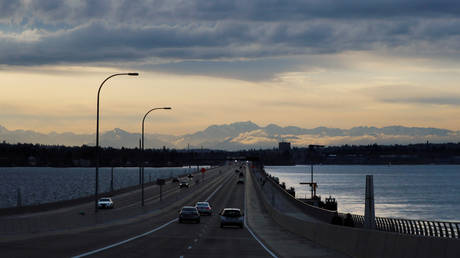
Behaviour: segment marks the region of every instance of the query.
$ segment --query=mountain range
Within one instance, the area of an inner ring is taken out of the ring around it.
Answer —
[[[160,148],[165,147],[170,148],[183,149],[188,147],[226,150],[263,149],[277,147],[280,141],[291,142],[292,146],[302,147],[310,144],[335,145],[364,145],[376,143],[381,144],[406,144],[431,142],[435,143],[460,142],[460,131],[453,131],[445,129],[417,127],[391,126],[381,128],[364,126],[345,129],[322,127],[318,127],[311,129],[306,129],[294,126],[283,127],[273,124],[262,127],[250,121],[219,125],[212,125],[204,130],[193,133],[178,136],[162,134],[145,134],[145,148]],[[46,134],[28,130],[15,130],[11,131],[0,125],[0,142],[13,143],[31,143],[35,144],[77,146],[95,144],[95,134],[77,134],[69,132],[59,133],[53,132]],[[119,148],[123,147],[132,148],[139,146],[140,134],[128,132],[118,128],[104,132],[100,136],[101,146]]]

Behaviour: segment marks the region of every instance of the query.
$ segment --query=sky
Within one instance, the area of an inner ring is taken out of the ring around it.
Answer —
[[[23,0],[19,1],[0,1],[0,124],[10,130],[23,129],[46,133],[55,132],[94,133],[96,128],[96,111],[97,89],[104,79],[114,73],[139,72],[139,76],[116,76],[107,81],[101,92],[101,132],[118,128],[139,133],[143,115],[151,108],[169,106],[173,110],[157,110],[149,114],[146,124],[149,133],[182,134],[195,132],[211,125],[250,120],[262,126],[272,123],[282,126],[350,128],[356,126],[389,126],[394,125],[443,128],[460,131],[460,1],[405,0],[341,1],[215,0],[107,1],[101,0],[73,1]]]

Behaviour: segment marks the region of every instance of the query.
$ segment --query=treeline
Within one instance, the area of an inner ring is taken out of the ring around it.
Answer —
[[[158,167],[172,166],[219,165],[230,159],[243,158],[254,160],[260,160],[264,165],[322,164],[460,164],[460,143],[435,144],[427,143],[425,144],[399,145],[349,145],[324,147],[313,145],[303,148],[293,148],[289,151],[281,152],[277,149],[253,150],[238,151],[234,152],[204,149],[184,150],[166,149],[146,149],[143,154],[139,148],[100,148],[100,166],[138,166],[142,163],[146,166]],[[16,144],[0,143],[0,166],[45,166],[68,167],[94,167],[96,163],[96,148],[92,146],[69,147],[65,146],[52,146],[36,144]]]
[[[226,152],[210,150],[193,150],[189,151],[170,149],[147,149],[143,152],[138,148],[124,148],[118,149],[117,148],[100,148],[99,161],[99,166],[139,166],[142,162],[146,166],[156,167],[178,166],[213,165],[217,165],[226,159]],[[42,166],[65,167],[92,167],[96,166],[96,147],[84,145],[80,147],[54,146],[35,144],[10,144],[4,143],[0,145],[0,166]]]

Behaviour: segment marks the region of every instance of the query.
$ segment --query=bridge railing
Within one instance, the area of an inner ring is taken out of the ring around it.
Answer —
[[[426,236],[436,237],[453,238],[460,238],[460,222],[432,221],[420,220],[416,220],[396,218],[392,218],[376,217],[376,224],[377,230],[389,232],[395,232],[405,234],[417,235]]]
[[[396,218],[376,217],[376,230],[404,234],[445,238],[460,239],[460,222],[433,221]],[[262,169],[261,171],[263,175],[285,195],[287,195],[291,201],[296,200],[296,202],[305,213],[330,224],[332,216],[337,215],[344,221],[348,214],[334,212],[316,207],[299,201],[294,198],[288,193],[267,173]],[[353,221],[353,226],[359,228],[364,228],[364,216],[354,214],[350,214]]]

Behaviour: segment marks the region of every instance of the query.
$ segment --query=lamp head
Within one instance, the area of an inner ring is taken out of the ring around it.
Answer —
[[[129,76],[137,76],[140,74],[136,72],[134,73],[128,73]]]
[[[163,109],[167,110],[171,110],[173,108],[169,107],[164,107]]]

